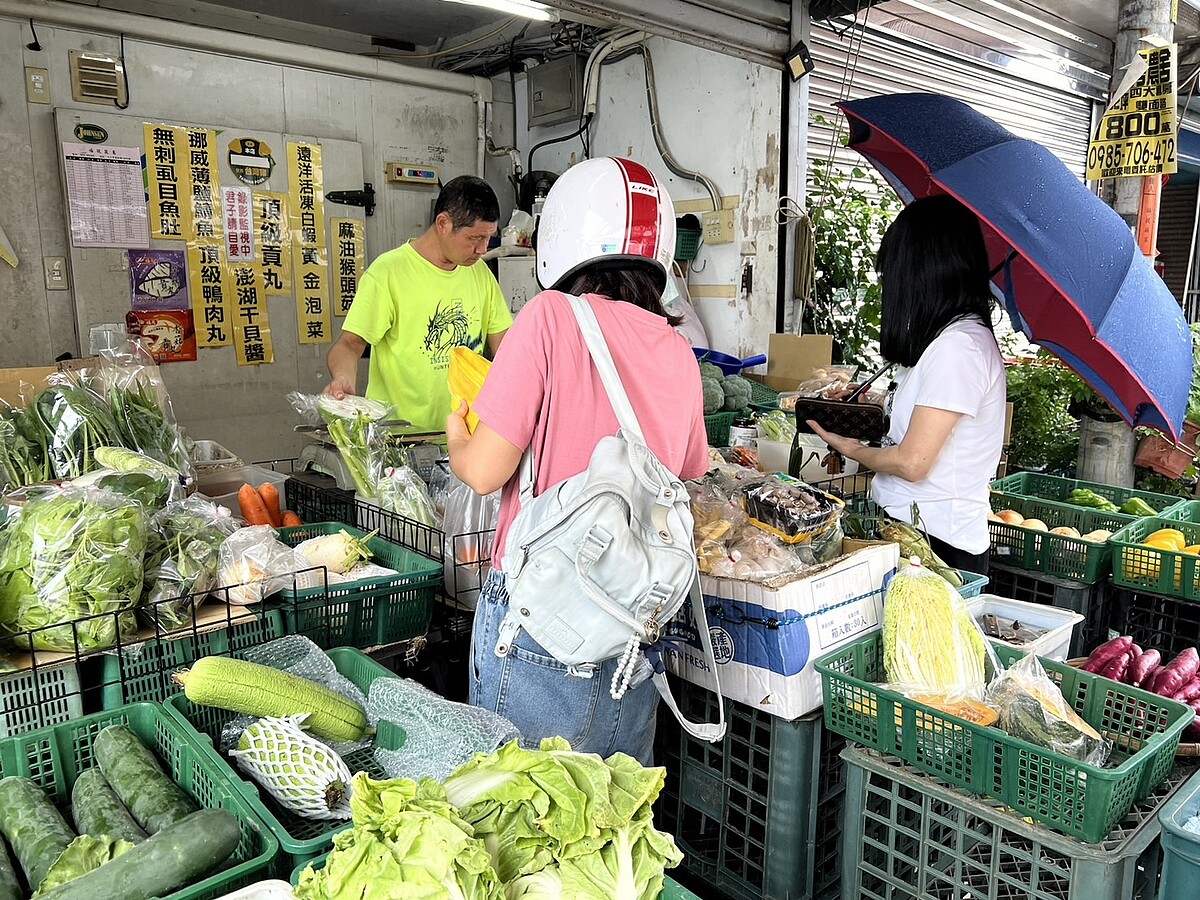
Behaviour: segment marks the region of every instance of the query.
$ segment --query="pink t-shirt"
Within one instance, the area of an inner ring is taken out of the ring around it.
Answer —
[[[616,434],[619,425],[568,301],[561,292],[544,291],[524,306],[506,335],[473,408],[480,420],[520,449],[533,445],[536,465],[536,494],[586,469],[598,440]],[[625,302],[613,301],[598,295],[584,295],[596,316],[648,446],[668,469],[686,480],[702,476],[709,466],[699,370],[690,347],[662,317]],[[500,569],[507,531],[519,509],[519,470],[503,488],[491,564]]]

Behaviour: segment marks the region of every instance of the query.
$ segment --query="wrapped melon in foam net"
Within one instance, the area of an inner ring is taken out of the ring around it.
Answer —
[[[236,750],[229,751],[240,767],[285,808],[306,818],[323,819],[351,819],[349,801],[351,774],[341,757],[329,747],[307,734],[302,727],[303,716],[278,718],[264,717],[245,729]]]

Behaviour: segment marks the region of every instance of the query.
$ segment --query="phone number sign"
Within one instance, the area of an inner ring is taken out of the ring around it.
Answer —
[[[1138,51],[1148,68],[1130,89],[1105,112],[1096,135],[1089,145],[1086,178],[1091,179],[1169,174],[1177,172],[1177,146],[1175,44]]]

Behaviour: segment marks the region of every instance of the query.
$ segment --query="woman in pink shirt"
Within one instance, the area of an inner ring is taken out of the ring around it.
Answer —
[[[532,448],[536,462],[536,494],[586,469],[598,441],[618,431],[616,418],[564,292],[582,296],[594,311],[648,446],[668,469],[683,479],[697,478],[708,469],[702,391],[694,355],[660,302],[675,245],[673,203],[651,173],[641,165],[626,159],[598,158],[574,166],[551,187],[540,222],[537,267],[540,284],[550,286],[522,308],[500,349],[473,409],[481,421],[473,436],[465,429],[465,404],[447,420],[448,451],[454,474],[482,495],[503,489],[490,573],[481,592],[474,625],[470,680],[471,703],[494,710],[512,721],[532,747],[548,736],[564,736],[576,750],[607,756],[619,750],[649,763],[658,695],[645,659],[622,700],[614,700],[608,691],[618,660],[608,660],[583,673],[569,671],[522,630],[505,657],[494,652],[508,604],[503,569],[506,535],[519,507],[519,464],[526,448]]]

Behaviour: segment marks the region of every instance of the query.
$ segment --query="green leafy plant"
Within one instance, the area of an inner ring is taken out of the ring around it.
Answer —
[[[1078,420],[1072,412],[1072,402],[1086,385],[1072,372],[1043,350],[1033,357],[1020,359],[1006,370],[1008,398],[1013,404],[1012,430],[1009,445],[1009,470],[1044,470],[1052,473],[1067,474],[1073,469],[1078,453]]]
[[[808,196],[815,242],[815,283],[809,311],[811,331],[833,335],[835,361],[875,368],[879,365],[880,306],[881,290],[874,263],[881,238],[903,205],[890,187],[872,172],[856,166],[847,171],[817,159],[811,162],[808,179]]]
[[[1189,401],[1185,416],[1186,421],[1200,424],[1200,323],[1192,323],[1190,327],[1193,346],[1193,371],[1192,380],[1189,392]]]

